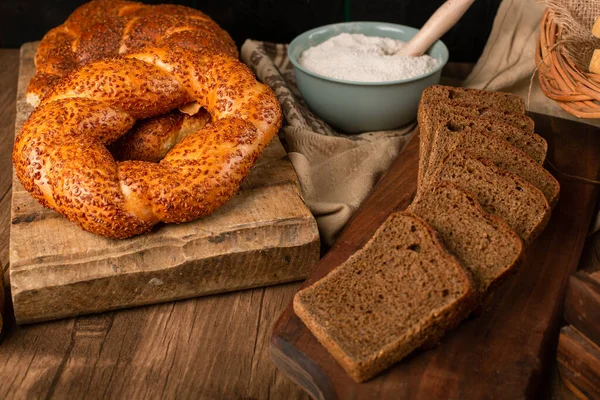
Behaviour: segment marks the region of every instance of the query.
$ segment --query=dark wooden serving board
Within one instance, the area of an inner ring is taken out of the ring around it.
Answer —
[[[290,304],[275,325],[271,341],[272,358],[277,365],[316,399],[437,399],[477,399],[484,398],[507,399],[536,398],[545,387],[543,383],[548,376],[548,370],[555,356],[566,285],[571,274],[575,272],[598,197],[598,186],[568,179],[550,168],[561,183],[561,197],[544,232],[527,250],[525,260],[516,275],[498,291],[485,312],[464,322],[444,338],[439,346],[427,351],[418,351],[367,383],[356,384],[318,342],[295,315]],[[304,286],[309,285],[325,275],[363,245],[391,212],[405,209],[413,198],[416,188],[418,157],[418,138],[414,137],[355,216],[332,248],[320,262]],[[598,175],[600,162],[600,129],[579,123],[537,114],[531,114],[536,123],[536,131],[547,139],[549,145],[548,160],[562,172],[595,179]]]

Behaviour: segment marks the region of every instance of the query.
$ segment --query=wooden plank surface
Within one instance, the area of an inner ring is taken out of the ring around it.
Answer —
[[[18,327],[11,316],[10,303],[6,311],[7,321],[0,339],[0,398],[13,399],[48,398],[106,398],[159,399],[182,398],[309,399],[307,395],[274,366],[269,357],[268,340],[273,322],[291,299],[300,284],[295,283],[162,304]],[[10,216],[11,163],[10,158],[14,134],[15,108],[19,51],[1,49],[0,54],[0,172],[0,264],[7,272]]]
[[[16,110],[15,104],[19,61],[19,50],[1,50],[0,55],[0,133],[0,154],[3,154],[0,158],[0,237],[8,237],[10,210],[12,172],[12,164],[10,156],[14,140],[13,139]],[[0,264],[5,272],[8,265],[8,240],[0,240]]]
[[[13,132],[16,110],[15,104],[18,70],[18,50],[1,50],[0,55],[0,166],[0,265],[2,273],[0,276],[0,331],[3,326],[3,315],[5,293],[4,284],[8,282],[3,278],[8,266],[8,245],[10,210],[12,170],[12,165],[10,157],[10,153],[13,145]]]
[[[384,373],[367,383],[357,384],[346,374],[295,315],[290,304],[274,327],[271,345],[274,361],[316,398],[364,399],[371,398],[386,399],[409,398],[424,399],[447,398],[496,398],[500,399],[537,398],[543,391],[555,353],[566,285],[570,275],[576,270],[591,218],[597,204],[598,186],[564,179],[559,175],[561,196],[546,230],[527,250],[525,260],[514,277],[498,291],[491,306],[480,315],[469,319],[447,335],[435,349],[413,354]],[[404,209],[410,202],[416,190],[418,139],[413,139],[354,217],[330,251],[323,258],[305,285],[310,285],[341,263],[366,242],[391,211]],[[532,113],[538,131],[549,143],[548,159],[562,171],[590,178],[598,177],[600,161],[600,131],[596,127]]]
[[[579,271],[570,277],[565,297],[565,308],[564,313],[566,321],[593,342],[600,346],[600,272],[589,273],[585,271]]]
[[[188,393],[190,398],[309,399],[308,395],[276,368],[270,360],[268,341],[273,323],[289,303],[301,284],[289,284],[138,308],[19,327],[10,318],[0,338],[0,398],[22,399],[27,398],[123,398],[126,393],[135,393],[131,398],[159,398],[165,381],[145,378],[151,369],[154,377],[160,373],[168,375],[170,387],[178,387],[178,393]],[[0,264],[6,273],[8,266],[11,174],[4,173],[11,170],[10,154],[13,140],[19,51],[0,49],[0,172]],[[252,369],[243,375],[247,382],[236,378],[237,384],[229,384],[233,363],[239,363]],[[178,322],[207,318],[213,322],[219,313],[232,323],[191,325]],[[573,399],[559,389],[554,393],[557,399]],[[229,337],[239,329],[248,336],[239,341],[237,336]],[[151,343],[160,343],[148,354],[142,354]],[[220,358],[210,358],[220,349]],[[82,379],[72,376],[75,370]],[[167,394],[164,398],[172,398],[174,394]],[[86,362],[79,361],[78,357],[84,357]],[[129,361],[144,360],[135,364]],[[105,327],[110,324],[108,335]],[[195,382],[190,376],[199,377]],[[106,386],[97,387],[98,382]]]
[[[581,399],[596,399],[600,398],[600,348],[593,342],[574,327],[571,324],[562,328],[560,334],[557,355],[557,364],[560,377],[567,388],[576,396]]]
[[[210,216],[184,224],[159,226],[150,233],[125,240],[112,240],[85,232],[55,212],[44,208],[24,190],[15,175],[13,182],[10,249],[10,281],[14,311],[18,323],[27,323],[143,305],[249,288],[260,287],[305,279],[319,259],[319,238],[316,222],[301,197],[296,174],[277,136],[265,150],[238,192],[230,201]],[[16,133],[33,110],[25,101],[26,88],[35,71],[33,60],[38,43],[28,43],[22,46],[17,100]]]

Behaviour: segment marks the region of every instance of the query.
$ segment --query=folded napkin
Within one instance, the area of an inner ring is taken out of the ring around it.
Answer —
[[[328,245],[332,244],[343,227],[399,153],[415,132],[415,122],[400,129],[390,131],[370,132],[357,135],[346,135],[336,131],[309,111],[296,87],[293,72],[293,67],[287,57],[287,45],[246,40],[241,50],[241,58],[256,74],[260,80],[272,87],[282,105],[285,121],[282,140],[288,151],[289,157],[298,175],[304,199],[316,219],[323,242]]]

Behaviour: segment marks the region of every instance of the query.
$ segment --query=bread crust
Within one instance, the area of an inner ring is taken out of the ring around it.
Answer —
[[[474,104],[485,107],[489,107],[521,114],[524,114],[526,110],[525,103],[522,98],[513,94],[501,92],[491,92],[482,90],[459,87],[437,85],[433,85],[424,90],[423,95],[425,102],[444,102],[458,105],[461,104],[469,105]]]
[[[448,137],[448,142],[436,141],[432,127],[436,116],[424,93],[418,108],[418,120],[421,138],[417,195],[405,213],[391,214],[365,246],[319,281],[297,293],[293,301],[294,311],[318,340],[353,379],[359,382],[367,380],[418,348],[426,349],[436,344],[447,330],[454,328],[469,314],[478,310],[502,283],[515,273],[523,259],[524,247],[540,233],[550,218],[550,207],[544,193],[524,179],[498,166],[502,163],[541,185],[556,182],[556,193],[549,189],[550,202],[554,203],[558,196],[558,183],[541,166],[547,150],[547,142],[533,132],[533,124],[529,118],[512,113],[509,119],[516,125],[523,123],[526,133],[506,125],[512,136],[506,143],[502,123],[496,122],[498,130],[491,134],[481,131],[481,137],[469,137],[462,148],[459,143],[444,153],[437,147],[455,143],[460,137]],[[444,307],[436,317],[425,323],[427,314],[418,308],[411,308],[419,317],[411,320],[405,313],[394,313],[394,317],[404,317],[414,325],[392,325],[387,315],[397,309],[398,304],[383,301],[389,293],[397,293],[394,285],[380,286],[374,282],[402,282],[401,292],[417,298],[422,294],[433,300],[432,292],[419,292],[452,280],[448,275],[442,278],[432,263],[424,268],[438,279],[417,280],[415,271],[404,281],[396,281],[404,274],[393,268],[425,264],[409,251],[402,256],[410,260],[403,264],[389,264],[390,257],[401,257],[396,253],[389,255],[393,248],[403,250],[408,237],[401,231],[387,229],[392,224],[407,227],[393,218],[411,216],[422,225],[439,252],[454,251],[454,256],[448,254],[468,284],[468,292],[451,303],[429,303],[432,311]],[[464,98],[486,98],[489,106],[492,98],[502,99],[504,103],[493,115],[504,115],[506,108],[524,112],[524,102],[512,95],[456,89],[458,100],[446,95],[455,89],[442,87],[432,87],[443,94],[431,97],[459,109],[463,107],[481,114],[489,113]],[[478,196],[461,186],[461,177],[482,193],[491,195],[481,199],[491,212],[477,201]],[[511,212],[526,206],[525,202],[536,204],[529,208],[537,213],[531,217],[521,214],[511,220]],[[419,204],[429,195],[441,195],[418,209]],[[454,157],[458,169],[448,169],[446,164]],[[441,241],[432,226],[439,228],[444,236]],[[491,213],[499,211],[510,223]],[[350,337],[343,328],[359,332]],[[492,245],[503,246],[500,253],[493,250]],[[393,277],[382,274],[390,266]],[[446,179],[440,174],[445,168],[449,171]],[[532,152],[537,158],[533,159],[521,147]],[[415,283],[417,293],[406,288]],[[454,219],[448,217],[452,212],[461,213]],[[477,153],[479,145],[486,146],[484,151]],[[522,201],[496,200],[514,198]],[[492,160],[480,155],[496,157]],[[473,277],[464,268],[466,264]],[[520,230],[521,237],[512,227]],[[513,146],[511,140],[522,147]],[[468,131],[466,135],[480,132]],[[364,337],[374,337],[371,342]]]
[[[36,107],[58,82],[79,66],[106,58],[134,53],[147,46],[164,47],[179,47],[223,53],[238,58],[238,51],[230,36],[205,14],[195,9],[177,5],[147,5],[137,2],[121,0],[93,0],[77,8],[63,24],[49,31],[41,40],[35,57],[36,73],[28,85],[26,98],[28,103]],[[199,129],[207,119],[205,113],[192,117],[175,112],[168,115],[152,117],[149,121],[140,122],[133,128],[133,132],[112,146],[111,150],[122,160],[158,161],[176,144],[190,132],[190,122]],[[185,124],[173,124],[173,119],[183,120]],[[175,129],[176,125],[182,129]]]
[[[190,116],[176,110],[158,117],[141,120],[136,123],[130,131],[109,146],[109,150],[118,161],[134,160],[153,162],[158,162],[164,158],[170,149],[187,136],[197,131],[210,123],[211,117],[207,110],[201,109],[197,114]]]

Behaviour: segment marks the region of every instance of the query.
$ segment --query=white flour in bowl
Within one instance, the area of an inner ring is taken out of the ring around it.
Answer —
[[[405,42],[389,38],[366,36],[362,34],[353,34],[343,33],[315,46],[310,48],[303,52],[298,60],[300,65],[312,72],[324,76],[344,80],[360,82],[383,82],[407,79],[423,75],[436,69],[439,65],[439,61],[427,55],[416,57],[394,55],[395,52],[403,46]]]

